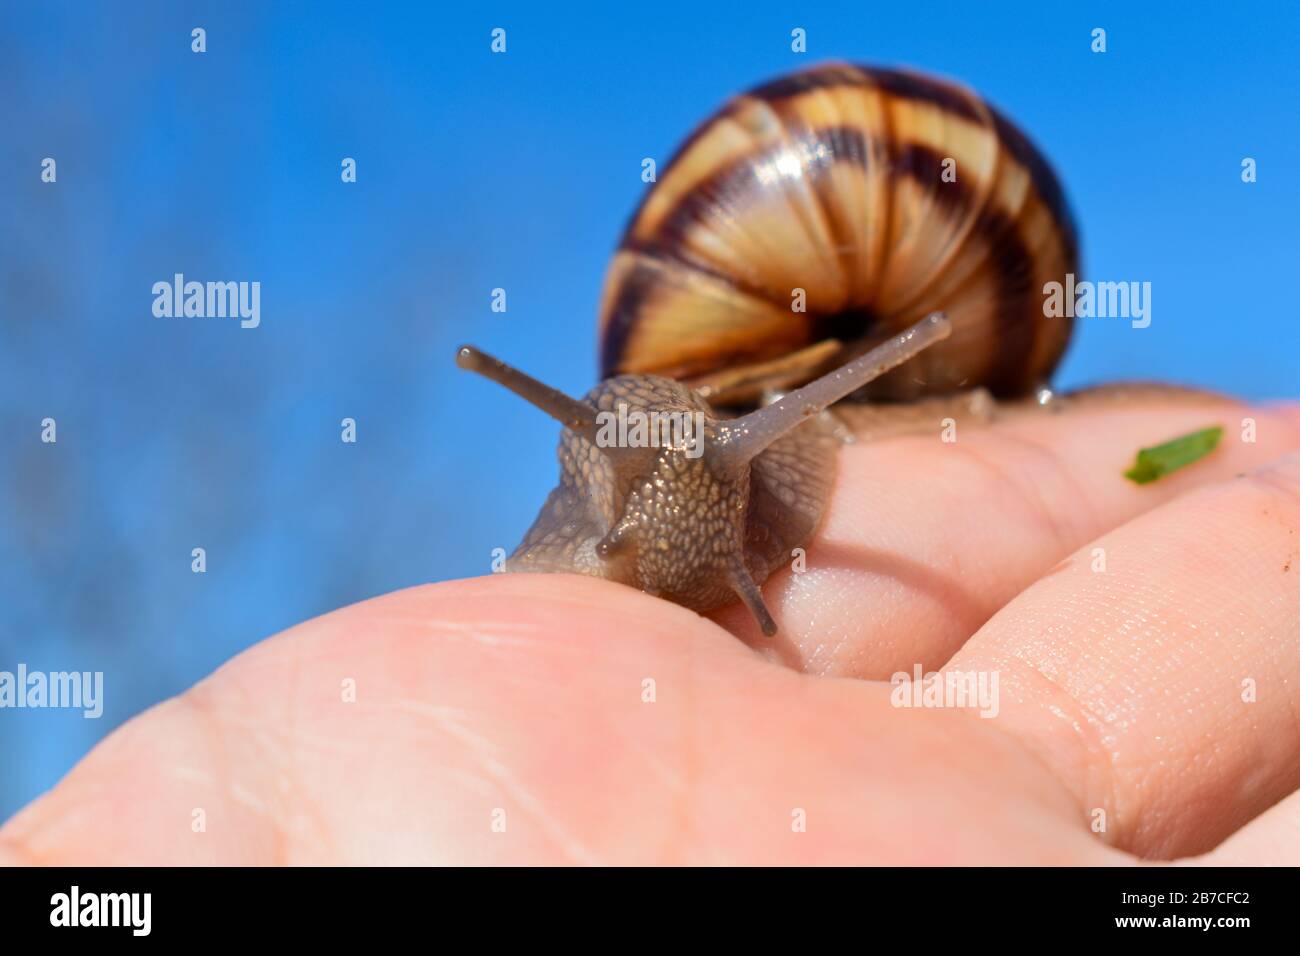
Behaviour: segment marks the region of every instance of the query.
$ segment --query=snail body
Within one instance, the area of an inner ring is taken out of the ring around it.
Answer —
[[[1041,288],[1076,270],[1077,235],[1060,187],[1045,160],[1009,122],[976,95],[952,84],[908,73],[833,64],[770,82],[732,100],[688,138],[631,219],[607,274],[599,322],[602,383],[577,401],[471,348],[460,349],[457,362],[510,388],[562,422],[560,481],[506,567],[512,571],[571,571],[619,581],[703,612],[740,597],[768,635],[776,630],[758,587],[816,530],[833,479],[837,440],[825,410],[840,399],[908,400],[979,388],[1006,399],[1027,394],[1045,382],[1066,348],[1071,320],[1043,315]],[[657,445],[611,442],[602,430],[612,415],[632,413],[700,425]]]

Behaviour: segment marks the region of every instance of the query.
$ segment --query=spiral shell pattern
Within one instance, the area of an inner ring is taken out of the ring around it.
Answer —
[[[692,384],[720,368],[764,363],[829,340],[839,346],[829,365],[910,325],[931,311],[944,310],[954,321],[953,337],[872,384],[867,397],[896,400],[984,385],[999,397],[1023,394],[1047,379],[1067,346],[1071,320],[1045,315],[1043,285],[1077,271],[1077,233],[1064,193],[1047,161],[1021,132],[985,101],[959,85],[908,72],[832,63],[770,82],[733,99],[688,137],[633,215],[607,274],[599,318],[602,377],[623,373],[657,373]]]

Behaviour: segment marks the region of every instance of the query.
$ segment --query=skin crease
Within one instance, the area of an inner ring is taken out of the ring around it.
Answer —
[[[11,863],[630,863],[1133,864],[1143,858],[1243,864],[1300,863],[1300,435],[1300,408],[1253,409],[1211,399],[1070,410],[960,431],[955,445],[916,435],[844,448],[831,507],[801,575],[776,574],[763,592],[783,631],[766,641],[738,606],[707,618],[616,584],[566,575],[503,575],[411,588],[325,615],[257,644],[187,692],[142,714],[99,744],[59,785],[0,828],[0,858]],[[956,669],[997,669],[1001,680],[1000,714],[893,708],[881,677],[949,662]],[[1217,422],[1226,438],[1214,455],[1154,484],[1137,488],[1119,476],[1138,448]],[[1258,441],[1238,441],[1240,418],[1256,418]],[[1092,571],[1092,547],[1105,548],[1107,571]],[[505,809],[506,833],[491,832],[493,808]],[[1242,679],[1256,681],[1257,701],[1241,702]],[[1106,832],[1089,830],[1095,808],[1106,809]],[[343,680],[356,681],[356,703],[340,701]],[[193,808],[206,812],[206,833],[191,831]],[[807,832],[791,831],[795,809],[806,811]],[[655,702],[642,702],[644,679],[655,680]]]

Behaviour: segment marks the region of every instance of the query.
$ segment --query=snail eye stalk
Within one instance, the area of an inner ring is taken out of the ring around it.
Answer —
[[[456,363],[461,368],[475,372],[501,385],[541,410],[571,430],[594,444],[599,429],[596,410],[586,403],[573,399],[556,389],[552,388],[498,359],[466,344],[456,351]]]
[[[729,470],[739,470],[765,449],[809,418],[950,335],[953,324],[943,312],[935,312],[858,358],[800,388],[791,391],[775,402],[749,414],[719,424],[709,451],[714,465]]]

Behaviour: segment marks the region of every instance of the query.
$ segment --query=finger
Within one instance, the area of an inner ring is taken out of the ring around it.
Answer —
[[[1300,445],[1300,409],[1256,409],[1204,394],[1176,400],[1090,403],[1056,414],[1042,410],[983,428],[957,425],[956,441],[944,442],[937,422],[932,435],[892,438],[843,448],[836,486],[823,524],[807,552],[805,572],[781,571],[764,586],[764,597],[781,630],[773,640],[764,638],[741,607],[726,608],[715,618],[757,648],[795,668],[818,674],[883,679],[917,665],[938,667],[1003,604],[1076,548],[1139,514],[1195,488],[1246,471]],[[1214,424],[1226,427],[1220,447],[1204,459],[1149,485],[1137,486],[1123,477],[1138,449]]]
[[[894,709],[886,686],[813,679],[763,661],[711,622],[671,604],[607,582],[566,575],[500,575],[399,592],[325,616],[264,642],[185,694],[118,729],[49,794],[0,829],[0,857],[46,863],[509,863],[1086,863],[1117,856],[1072,825],[1074,808],[1067,792],[1025,748],[983,723],[948,712]],[[353,700],[339,697],[345,680],[352,681]],[[204,830],[194,830],[195,810],[203,810]]]
[[[598,851],[601,810],[590,798],[597,793],[619,793],[626,811],[635,817],[645,793],[671,804],[661,793],[681,768],[664,765],[654,755],[656,741],[624,741],[603,710],[619,697],[625,716],[672,715],[678,708],[641,709],[642,679],[656,677],[673,700],[690,691],[691,669],[713,673],[717,660],[767,671],[784,682],[795,676],[761,664],[748,650],[693,613],[633,590],[563,575],[505,575],[404,591],[325,615],[257,645],[187,692],[143,714],[104,740],[54,789],[0,829],[0,846],[26,861],[95,864],[255,864],[512,862],[589,862]],[[633,762],[642,780],[639,788],[627,781]],[[492,829],[499,808],[504,832]],[[672,720],[658,730],[671,738]],[[749,681],[761,697],[762,680]]]
[[[1251,474],[1190,494],[1130,522],[1086,547],[1010,603],[964,646],[948,666],[956,671],[998,672],[1001,692],[999,726],[1031,746],[1074,792],[1082,815],[1104,812],[1106,840],[1140,855],[1169,858],[1206,851],[1300,784],[1300,453]]]

